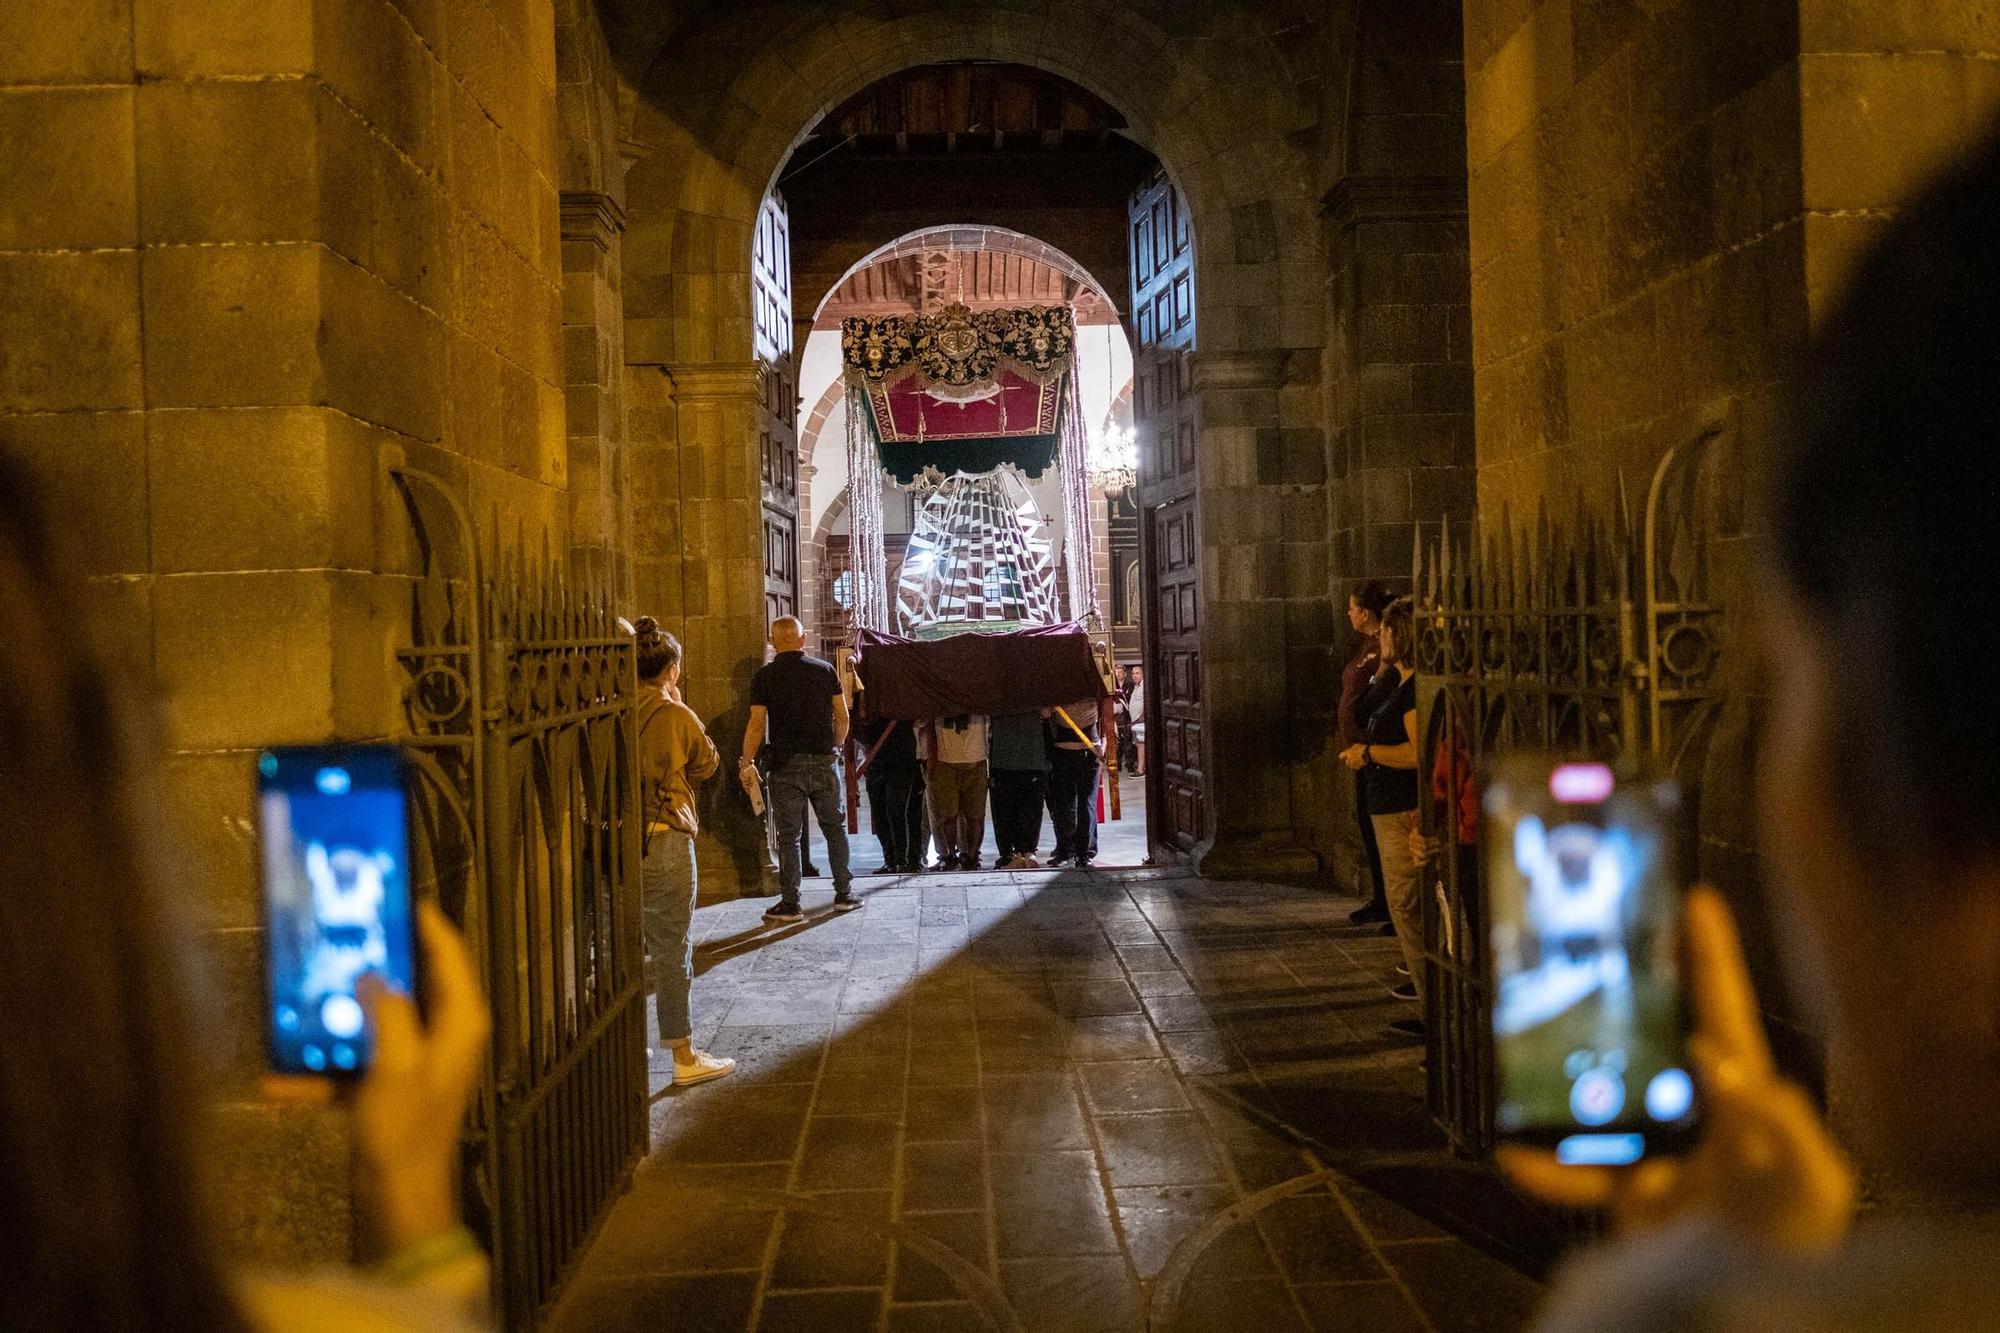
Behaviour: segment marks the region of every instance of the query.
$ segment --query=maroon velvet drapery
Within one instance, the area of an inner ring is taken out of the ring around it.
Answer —
[[[866,630],[858,631],[857,670],[873,717],[914,720],[970,714],[995,715],[1063,706],[1104,696],[1105,691],[1091,651],[1091,641],[1078,623],[1071,623],[994,633],[967,633],[924,642]]]

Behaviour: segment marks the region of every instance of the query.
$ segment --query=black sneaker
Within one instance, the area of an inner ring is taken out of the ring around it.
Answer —
[[[1078,857],[1075,862],[1076,867],[1083,870],[1087,870],[1091,868],[1093,863],[1094,857]]]
[[[809,863],[802,865],[801,872],[802,877],[811,878],[815,878],[819,876],[820,872],[817,867]]]
[[[1053,856],[1044,864],[1048,867],[1053,868],[1067,867],[1074,859],[1066,854],[1058,854]]]
[[[1348,920],[1354,924],[1368,924],[1389,921],[1386,906],[1373,900],[1348,914]]]
[[[1419,997],[1413,982],[1406,981],[1390,989],[1389,994],[1395,999],[1405,1001],[1416,1001]]]
[[[851,894],[836,894],[832,905],[835,912],[844,913],[860,909],[864,904],[862,900]]]
[[[806,918],[799,907],[780,903],[766,910],[762,915],[765,922],[775,924],[786,924],[800,922]]]
[[[959,868],[959,856],[955,853],[942,856],[936,867],[939,872],[954,871]]]
[[[960,871],[976,871],[980,869],[982,864],[979,858],[974,857],[960,860],[955,868]]]

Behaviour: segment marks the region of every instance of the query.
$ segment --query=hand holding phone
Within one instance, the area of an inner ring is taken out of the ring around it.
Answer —
[[[417,994],[404,765],[394,745],[278,748],[259,755],[259,825],[265,905],[266,980],[268,989],[267,1042],[273,1069],[282,1074],[354,1076],[366,1071],[372,1059],[374,1035],[356,986],[364,976],[377,975],[403,994]]]
[[[356,1089],[353,1105],[358,1184],[375,1247],[385,1254],[450,1229],[458,1220],[456,1161],[462,1122],[482,1077],[491,1019],[471,960],[460,936],[432,903],[422,903],[416,917],[427,979],[428,1021],[420,1015],[412,998],[393,990],[378,976],[363,978],[360,995],[375,1035],[375,1063]]]
[[[1778,1245],[1809,1250],[1831,1248],[1845,1235],[1855,1210],[1856,1175],[1804,1091],[1777,1073],[1732,918],[1720,895],[1705,886],[1688,893],[1685,905],[1684,949],[1695,1028],[1688,1054],[1705,1096],[1704,1133],[1685,1155],[1651,1160],[1633,1170],[1561,1163],[1553,1152],[1512,1145],[1499,1149],[1499,1163],[1521,1189],[1559,1206],[1609,1209],[1622,1230],[1646,1229],[1695,1210],[1715,1213],[1744,1233]]]

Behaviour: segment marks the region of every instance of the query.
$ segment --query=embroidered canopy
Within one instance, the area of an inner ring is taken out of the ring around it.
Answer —
[[[956,303],[933,315],[845,318],[841,345],[847,382],[867,404],[866,418],[885,466],[905,485],[930,466],[947,475],[960,471],[978,474],[1010,462],[1032,477],[1041,475],[1057,455],[1075,342],[1074,317],[1066,306],[975,311]]]

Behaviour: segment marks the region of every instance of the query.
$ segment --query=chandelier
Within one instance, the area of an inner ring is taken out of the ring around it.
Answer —
[[[1130,490],[1136,479],[1138,456],[1135,430],[1108,421],[1090,433],[1086,444],[1085,470],[1092,486],[1102,490],[1108,495]]]

